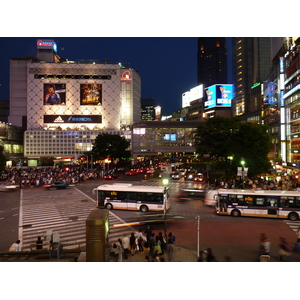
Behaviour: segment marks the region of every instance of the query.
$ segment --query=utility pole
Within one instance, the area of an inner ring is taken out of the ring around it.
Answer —
[[[201,217],[198,214],[195,218],[195,225],[197,225],[197,256],[199,259],[200,253],[200,221],[202,221]]]

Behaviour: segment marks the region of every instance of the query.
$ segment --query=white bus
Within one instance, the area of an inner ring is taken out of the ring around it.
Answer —
[[[230,215],[235,217],[242,216],[250,216],[272,218],[287,218],[293,221],[300,219],[300,192],[296,191],[272,190],[265,190],[257,189],[249,190],[219,189],[215,195],[215,205],[216,213],[220,215]]]
[[[143,212],[152,211],[161,211],[168,210],[170,206],[169,196],[168,189],[162,186],[155,186],[135,185],[128,183],[123,184],[121,183],[117,183],[113,184],[104,184],[99,186],[93,190],[93,193],[97,193],[97,207],[100,208],[112,209],[135,210],[139,210]]]

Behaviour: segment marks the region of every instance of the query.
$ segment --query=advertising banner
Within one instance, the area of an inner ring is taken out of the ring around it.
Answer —
[[[234,85],[230,84],[218,84],[206,88],[205,90],[206,98],[204,104],[204,109],[210,109],[216,107],[231,107],[231,102],[234,97]]]
[[[79,115],[44,115],[44,123],[58,123],[62,124],[69,123],[102,123],[102,116],[100,115],[89,115],[85,116]]]
[[[102,105],[102,85],[100,84],[81,84],[80,87],[80,105]]]
[[[44,104],[47,105],[65,105],[66,97],[66,91],[65,84],[55,84],[49,83],[51,84],[44,84]]]

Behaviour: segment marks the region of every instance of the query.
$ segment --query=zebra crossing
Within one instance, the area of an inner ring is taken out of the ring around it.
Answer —
[[[64,246],[71,247],[79,244],[81,248],[85,248],[86,238],[86,220],[90,213],[95,207],[95,200],[86,195],[74,188],[73,189],[48,191],[40,189],[36,196],[32,196],[32,191],[26,190],[22,191],[22,216],[20,219],[19,239],[21,239],[23,251],[30,251],[35,243],[38,236],[44,237],[49,229],[54,233],[59,234],[60,241]],[[133,229],[129,226],[119,227],[114,227],[125,222],[110,211],[109,214],[109,224],[110,228],[109,239],[112,244],[120,238],[131,233]]]
[[[300,226],[300,220],[298,221],[293,221],[285,220],[285,222],[296,234],[298,230],[298,229]]]

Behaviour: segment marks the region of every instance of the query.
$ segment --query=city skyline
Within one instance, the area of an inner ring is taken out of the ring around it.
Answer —
[[[102,64],[106,58],[109,63],[122,63],[139,72],[142,82],[142,98],[154,98],[156,105],[161,105],[164,112],[170,113],[181,108],[182,98],[182,94],[197,86],[197,37],[131,37],[127,38],[123,37],[84,37],[80,38],[74,37],[16,37],[12,38],[8,37],[0,37],[0,41],[3,46],[0,50],[0,63],[2,67],[0,75],[0,100],[9,100],[9,60],[12,58],[23,58],[27,56],[36,56],[37,52],[36,45],[37,39],[53,39],[57,44],[57,52],[60,57],[75,61],[82,60],[95,61]]]

